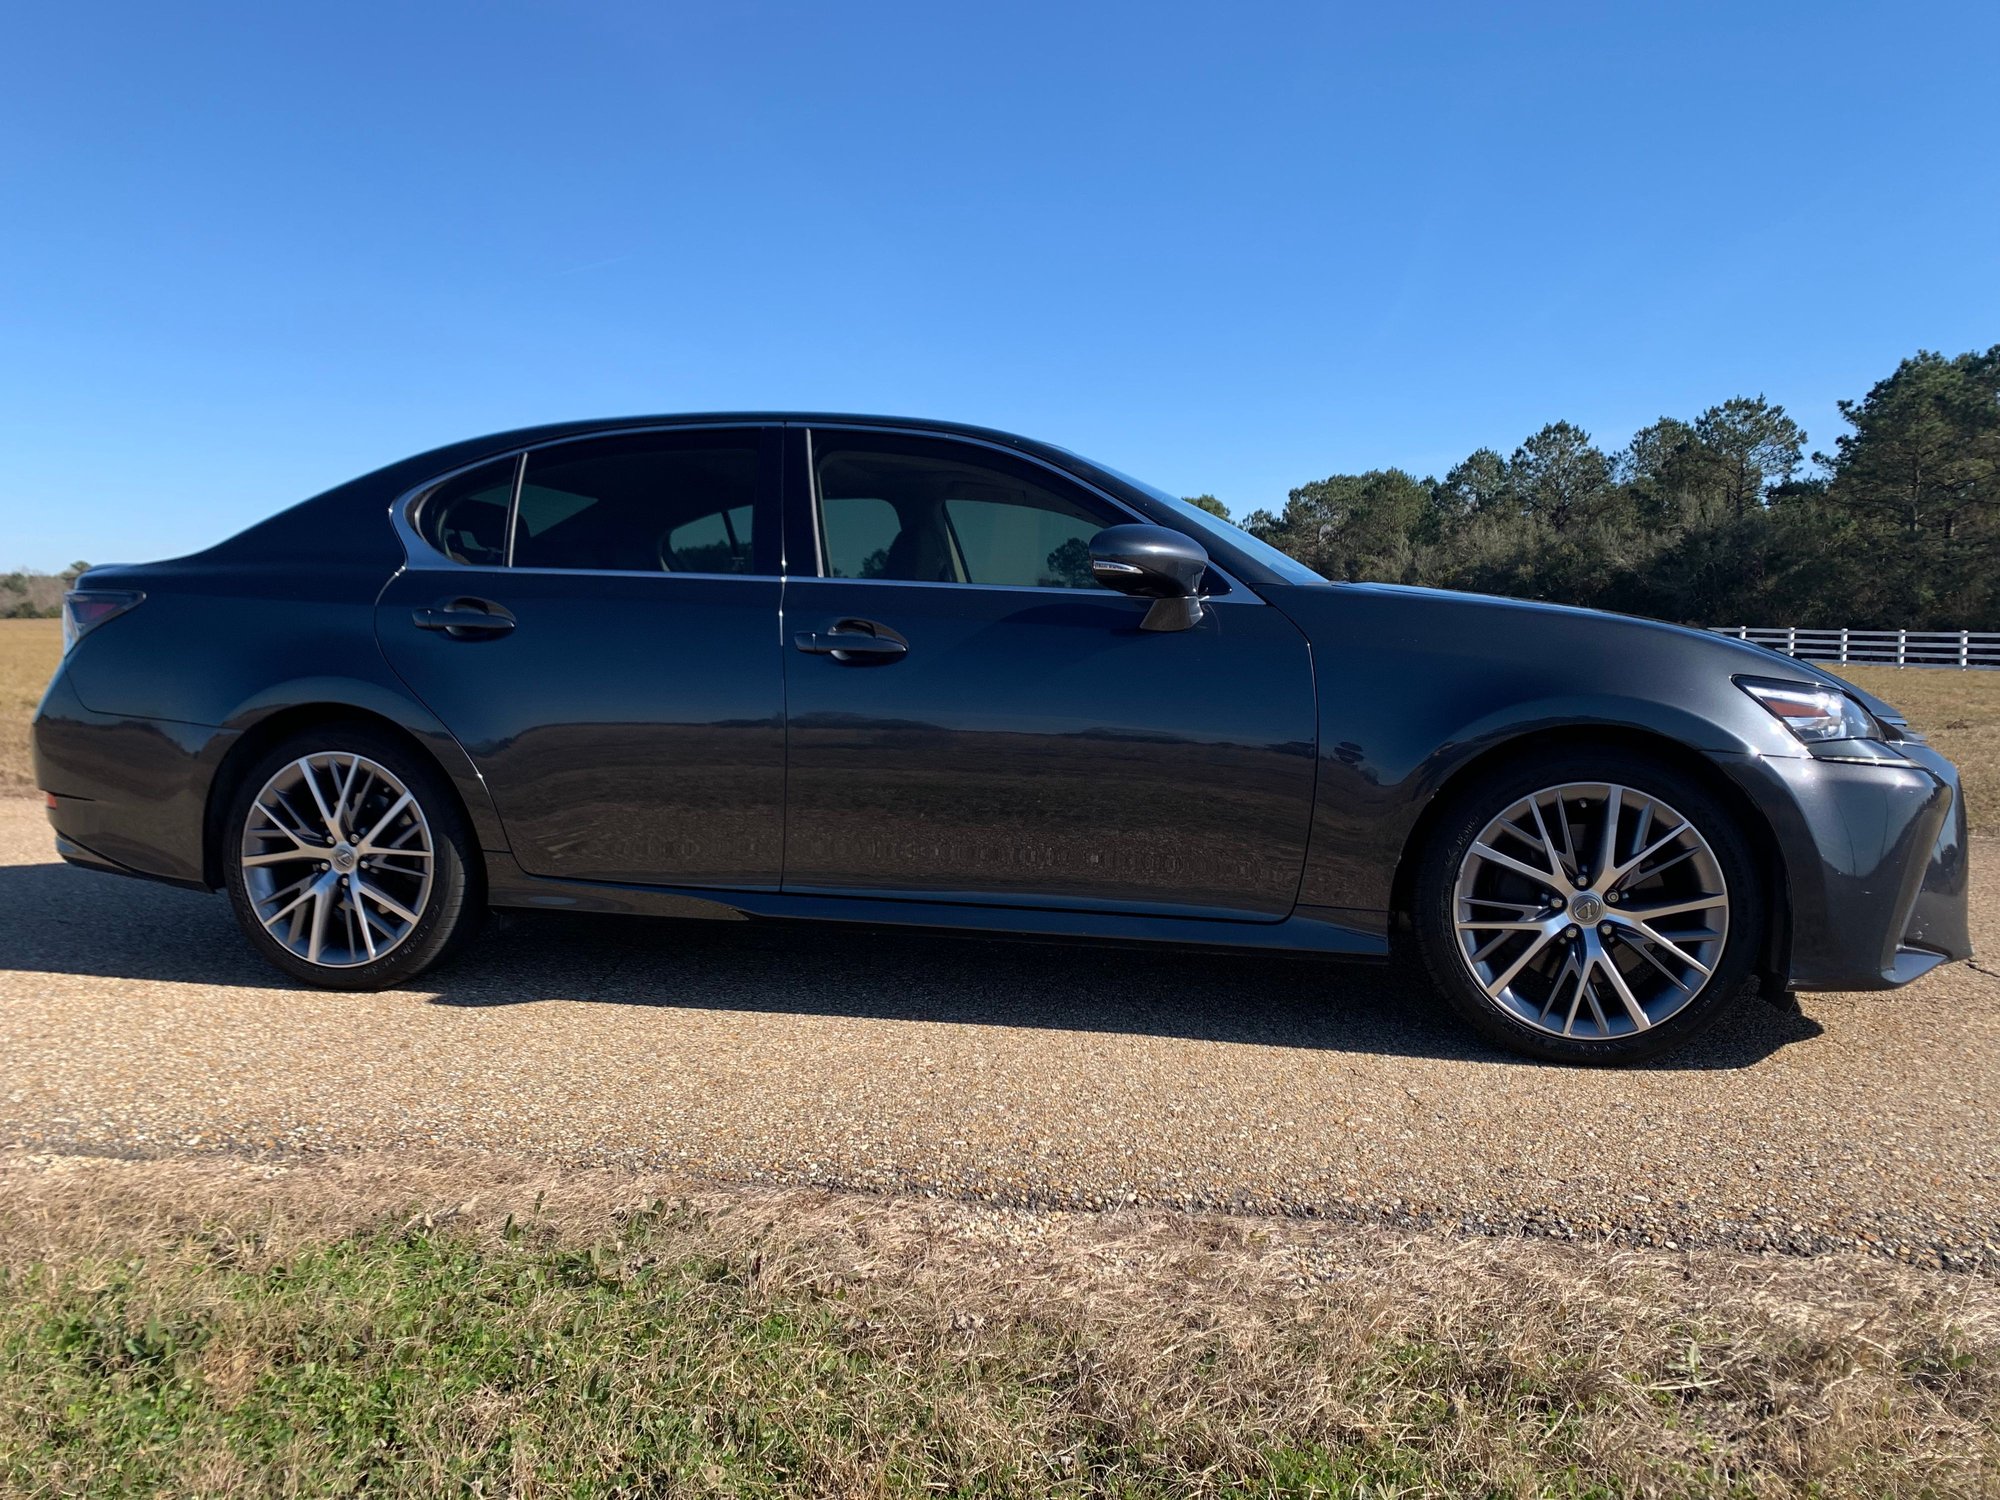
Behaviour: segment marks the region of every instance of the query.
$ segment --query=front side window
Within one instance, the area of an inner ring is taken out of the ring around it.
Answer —
[[[758,434],[748,430],[719,432],[639,434],[561,444],[528,453],[513,534],[512,563],[517,567],[673,573],[748,573],[753,571],[753,522],[759,467]]]
[[[1025,463],[935,439],[815,433],[815,472],[824,573],[832,577],[1038,587],[1097,588],[1089,564],[1089,541],[1098,531],[1126,519],[1110,507],[1074,491]]]
[[[481,465],[443,483],[423,499],[417,518],[417,531],[432,548],[454,562],[473,566],[498,567],[505,564],[506,536],[518,455]]]

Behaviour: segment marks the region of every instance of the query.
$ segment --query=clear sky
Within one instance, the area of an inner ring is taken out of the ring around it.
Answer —
[[[1954,352],[2000,342],[2000,5],[1966,4],[963,4],[127,4],[11,5],[0,25],[0,568],[156,558],[201,547],[292,501],[408,452],[491,429],[574,416],[747,407],[827,408],[960,418],[1049,438],[1183,493],[1215,491],[1240,515],[1326,473],[1398,464],[1423,474],[1566,417],[1614,448],[1648,420],[1763,391],[1830,448],[1838,396],[1855,396],[1920,345]]]

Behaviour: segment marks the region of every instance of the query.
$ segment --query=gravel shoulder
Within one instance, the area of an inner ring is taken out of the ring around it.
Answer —
[[[491,930],[470,958],[421,989],[351,997],[290,987],[242,947],[222,900],[61,867],[36,802],[0,798],[0,1143],[18,1150],[148,1154],[294,1152],[489,1153],[548,1164],[613,1164],[714,1182],[888,1190],[1027,1206],[1211,1208],[1671,1247],[1870,1251],[1920,1263],[2000,1269],[1999,976],[1961,964],[1890,995],[1812,995],[1793,1013],[1752,1002],[1692,1050],[1639,1071],[1586,1073],[1521,1062],[1472,1042],[1400,974],[1312,962],[957,941],[886,933],[535,918]],[[1983,954],[2000,951],[2000,900],[1975,876],[1974,941]],[[2000,840],[1975,841],[1981,871],[2000,856]]]

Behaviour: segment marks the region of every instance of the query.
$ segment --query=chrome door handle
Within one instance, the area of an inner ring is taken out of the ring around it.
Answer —
[[[906,639],[887,627],[871,621],[844,619],[819,632],[800,632],[794,636],[794,647],[804,653],[829,655],[837,662],[858,664],[892,662],[907,654],[909,647]]]

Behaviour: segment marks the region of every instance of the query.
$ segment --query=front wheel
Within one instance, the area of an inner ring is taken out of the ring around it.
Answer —
[[[1548,1060],[1597,1063],[1639,1062],[1682,1044],[1712,1022],[1744,988],[1763,936],[1764,902],[1750,845],[1731,814],[1696,778],[1665,762],[1610,749],[1543,756],[1488,775],[1452,797],[1419,869],[1414,917],[1418,942],[1433,980],[1455,1009],[1487,1037],[1514,1050]]]
[[[483,907],[477,887],[479,870],[463,818],[441,775],[421,754],[366,726],[331,726],[300,734],[270,750],[241,780],[229,810],[225,846],[226,880],[234,912],[253,947],[283,972],[320,987],[357,990],[392,988],[441,961],[471,936]]]

